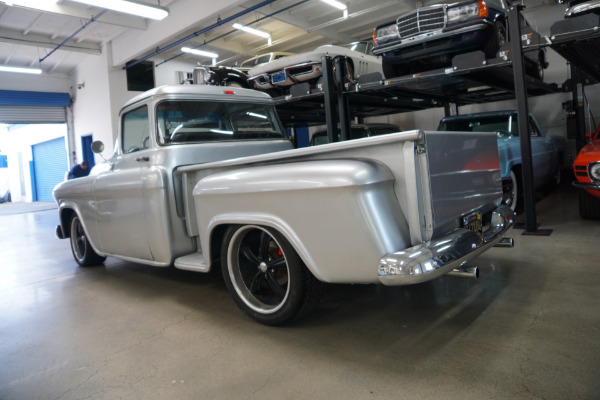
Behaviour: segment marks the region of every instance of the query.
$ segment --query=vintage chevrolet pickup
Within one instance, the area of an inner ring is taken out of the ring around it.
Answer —
[[[270,96],[257,91],[200,85],[157,87],[130,100],[120,112],[120,129],[113,156],[93,169],[89,176],[60,183],[53,191],[59,208],[58,238],[69,238],[75,260],[82,266],[98,265],[107,255],[154,266],[174,266],[181,269],[208,272],[220,266],[228,290],[240,309],[262,324],[277,325],[304,314],[317,304],[324,282],[399,285],[419,283],[447,274],[474,275],[464,264],[493,245],[511,245],[504,236],[515,215],[501,203],[502,193],[496,137],[493,133],[456,133],[411,131],[293,150],[281,126]],[[94,142],[95,151],[101,151],[103,144]]]

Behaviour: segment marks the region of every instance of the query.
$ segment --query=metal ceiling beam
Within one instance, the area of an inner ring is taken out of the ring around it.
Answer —
[[[65,46],[66,43],[72,39],[80,32],[86,28],[104,14],[109,10],[107,10],[106,9],[101,11],[101,12],[94,16],[77,30],[63,41],[56,47],[51,51],[43,57],[39,59],[40,64],[41,63],[61,47]]]
[[[39,2],[40,4],[35,8],[28,8],[15,5],[10,7],[16,7],[35,11],[80,18],[87,20],[91,17],[92,13],[87,6],[81,5],[71,5],[64,2],[58,4],[52,1],[48,1],[46,2]],[[101,19],[103,23],[129,28],[141,30],[147,30],[147,19],[114,12],[110,12]],[[5,6],[7,11],[9,6]]]
[[[19,32],[3,30],[0,34],[0,41],[10,43],[29,46],[45,48],[54,48],[61,44],[62,40],[54,40],[47,37],[47,36],[35,34],[28,34],[26,37]],[[87,53],[88,54],[101,54],[101,47],[98,45],[85,43],[75,44],[71,42],[69,43],[64,43],[63,47],[70,51]]]
[[[311,23],[305,18],[301,18],[296,14],[291,14],[279,14],[273,18],[277,20],[302,29],[307,32],[316,32],[337,42],[342,43],[347,43],[351,42],[355,39],[349,35],[339,34],[336,29],[326,27],[313,29],[315,27],[311,27]],[[265,13],[261,11],[256,12],[260,14],[265,15]]]
[[[159,48],[154,52],[124,66],[123,69],[128,69],[140,63],[164,52],[170,49],[197,37],[202,34],[234,20],[248,13],[256,10],[264,6],[274,2],[277,0],[265,0],[243,11],[221,20],[220,18],[216,23],[201,30],[195,32],[185,37],[163,47],[164,48]]]

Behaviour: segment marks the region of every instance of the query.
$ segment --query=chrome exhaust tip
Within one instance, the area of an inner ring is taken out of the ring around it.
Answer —
[[[479,268],[477,267],[457,267],[459,268],[455,268],[446,274],[448,276],[458,277],[461,278],[467,278],[478,279],[479,275]]]
[[[510,248],[514,247],[514,239],[509,237],[503,237],[500,241],[495,244],[494,247]]]

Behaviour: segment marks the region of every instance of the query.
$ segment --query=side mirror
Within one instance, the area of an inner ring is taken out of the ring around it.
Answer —
[[[104,145],[102,141],[94,141],[91,145],[91,149],[93,153],[98,154],[102,153],[104,150]]]

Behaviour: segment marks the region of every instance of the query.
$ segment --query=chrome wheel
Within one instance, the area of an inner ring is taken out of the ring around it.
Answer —
[[[70,225],[70,239],[71,247],[74,258],[80,266],[89,266],[101,264],[106,258],[97,254],[92,247],[87,237],[80,219],[77,215],[72,217]]]
[[[518,182],[515,174],[511,169],[510,176],[510,183],[507,189],[504,194],[503,199],[503,203],[511,208],[512,211],[515,211],[517,206],[517,201],[519,193],[518,192]]]
[[[87,239],[84,231],[80,221],[78,217],[73,217],[71,225],[71,244],[74,256],[78,260],[83,259],[85,255],[87,246]]]
[[[289,294],[289,277],[290,273],[286,257],[279,243],[263,228],[255,226],[247,226],[238,230],[232,237],[227,256],[229,277],[236,292],[248,307],[257,312],[264,313],[274,313],[284,305]]]
[[[316,306],[325,286],[312,275],[292,246],[283,235],[271,228],[254,225],[237,226],[228,227],[223,239],[221,253],[221,265],[224,281],[230,294],[240,309],[257,321],[269,325],[278,325],[303,316]]]

